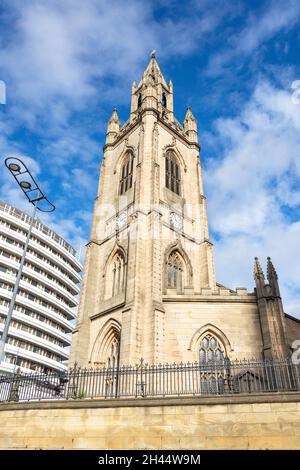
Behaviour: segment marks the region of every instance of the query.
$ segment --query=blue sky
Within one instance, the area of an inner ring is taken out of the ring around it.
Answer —
[[[77,248],[84,245],[88,238],[107,121],[116,105],[122,123],[128,120],[131,84],[140,77],[149,60],[150,52],[155,48],[158,61],[166,79],[173,81],[175,113],[179,121],[183,120],[187,104],[191,106],[198,120],[205,189],[208,200],[210,230],[215,246],[217,281],[232,287],[245,286],[252,290],[254,284],[252,274],[254,256],[260,256],[265,267],[265,257],[271,256],[278,272],[286,311],[300,316],[300,87],[299,28],[300,2],[296,0],[259,1],[195,0],[182,2],[169,0],[154,1],[94,0],[1,0],[0,7],[0,78],[6,85],[6,104],[0,105],[0,155],[2,168],[0,172],[0,198],[25,210],[27,204],[2,165],[2,160],[9,155],[24,156],[58,210],[53,215],[44,217],[44,221],[59,232]]]

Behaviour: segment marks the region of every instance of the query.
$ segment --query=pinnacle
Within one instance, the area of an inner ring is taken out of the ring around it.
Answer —
[[[275,269],[270,257],[268,257],[267,260],[267,271],[268,279],[273,278],[277,279],[278,277]]]
[[[119,120],[117,112],[117,109],[116,106],[113,110],[113,112],[109,121],[110,122],[119,122]]]
[[[195,118],[191,110],[190,104],[189,106],[188,104],[186,113],[185,118],[185,120],[195,120]]]
[[[259,261],[258,257],[255,257],[254,268],[254,278],[258,278],[260,277],[264,278],[264,274]]]

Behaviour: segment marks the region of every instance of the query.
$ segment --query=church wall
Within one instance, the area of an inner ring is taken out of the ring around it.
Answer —
[[[285,319],[287,338],[289,346],[291,346],[293,342],[297,340],[299,341],[299,345],[296,347],[299,347],[300,343],[300,320],[295,318],[295,319],[290,318],[286,316]]]
[[[210,324],[219,329],[227,338],[232,348],[226,351],[230,359],[242,359],[257,358],[261,357],[262,346],[259,320],[258,315],[257,306],[255,302],[244,302],[216,301],[192,302],[186,301],[178,302],[174,301],[170,302],[164,300],[165,314],[165,329],[168,333],[166,337],[164,354],[166,362],[171,361],[194,361],[198,359],[198,344],[193,344],[192,350],[188,350],[195,334],[197,339],[197,331],[206,324]]]
[[[0,449],[173,449],[228,449],[300,449],[300,410],[299,393],[276,393],[276,394],[226,397],[196,398],[158,399],[110,400],[84,400],[36,403],[4,404],[0,405]]]

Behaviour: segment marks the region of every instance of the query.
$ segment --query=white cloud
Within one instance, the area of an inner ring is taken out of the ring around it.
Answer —
[[[271,256],[278,271],[284,297],[287,301],[285,305],[287,310],[293,313],[291,309],[300,304],[300,252],[299,248],[300,226],[299,206],[300,202],[300,107],[292,103],[291,91],[276,88],[266,81],[261,81],[257,86],[252,96],[238,116],[232,119],[221,119],[216,122],[216,136],[225,149],[222,160],[210,160],[205,178],[208,187],[210,220],[212,229],[220,238],[216,243],[215,249],[218,279],[225,284],[236,285],[243,283],[252,288],[254,284],[251,271],[254,256],[266,257]]]
[[[248,57],[256,51],[263,44],[281,32],[290,30],[299,20],[300,5],[298,0],[275,0],[277,1],[268,2],[267,6],[261,14],[249,15],[246,26],[239,32],[234,31],[234,34],[231,35],[226,42],[226,48],[222,52],[218,52],[214,55],[210,59],[207,71],[208,74],[219,75],[227,65],[235,59],[239,60],[238,66],[241,66],[241,57]]]
[[[194,49],[202,44],[201,39],[214,30],[221,20],[224,13],[214,11],[212,7],[206,9],[198,7],[197,14],[180,17],[175,20],[171,17],[162,22],[154,18],[155,2],[140,2],[136,0],[121,1],[91,0],[84,2],[80,0],[31,1],[9,0],[6,7],[14,14],[15,24],[0,54],[0,61],[9,78],[8,85],[9,93],[13,92],[21,99],[40,111],[53,106],[51,97],[62,97],[74,107],[80,108],[95,95],[101,93],[107,96],[103,81],[109,77],[123,77],[116,87],[111,79],[109,86],[109,95],[114,94],[115,90],[124,86],[124,76],[133,77],[140,72],[140,66],[154,47],[162,57],[167,57],[190,53]],[[129,82],[129,78],[125,82],[127,92]]]

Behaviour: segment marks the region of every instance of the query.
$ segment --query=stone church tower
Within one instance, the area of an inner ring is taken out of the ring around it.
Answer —
[[[165,81],[153,52],[150,62],[138,84],[133,82],[130,117],[122,128],[115,109],[109,119],[98,191],[95,202],[91,238],[87,246],[78,319],[73,338],[70,365],[76,362],[81,366],[94,367],[117,364],[134,364],[142,357],[149,363],[189,361],[202,360],[211,356],[237,358],[289,356],[292,339],[300,335],[300,322],[284,314],[275,269],[268,259],[268,285],[257,259],[255,265],[256,292],[249,294],[245,288],[229,289],[216,283],[212,245],[209,237],[206,200],[204,193],[197,122],[189,106],[182,126],[176,119],[173,112],[173,84]]]

